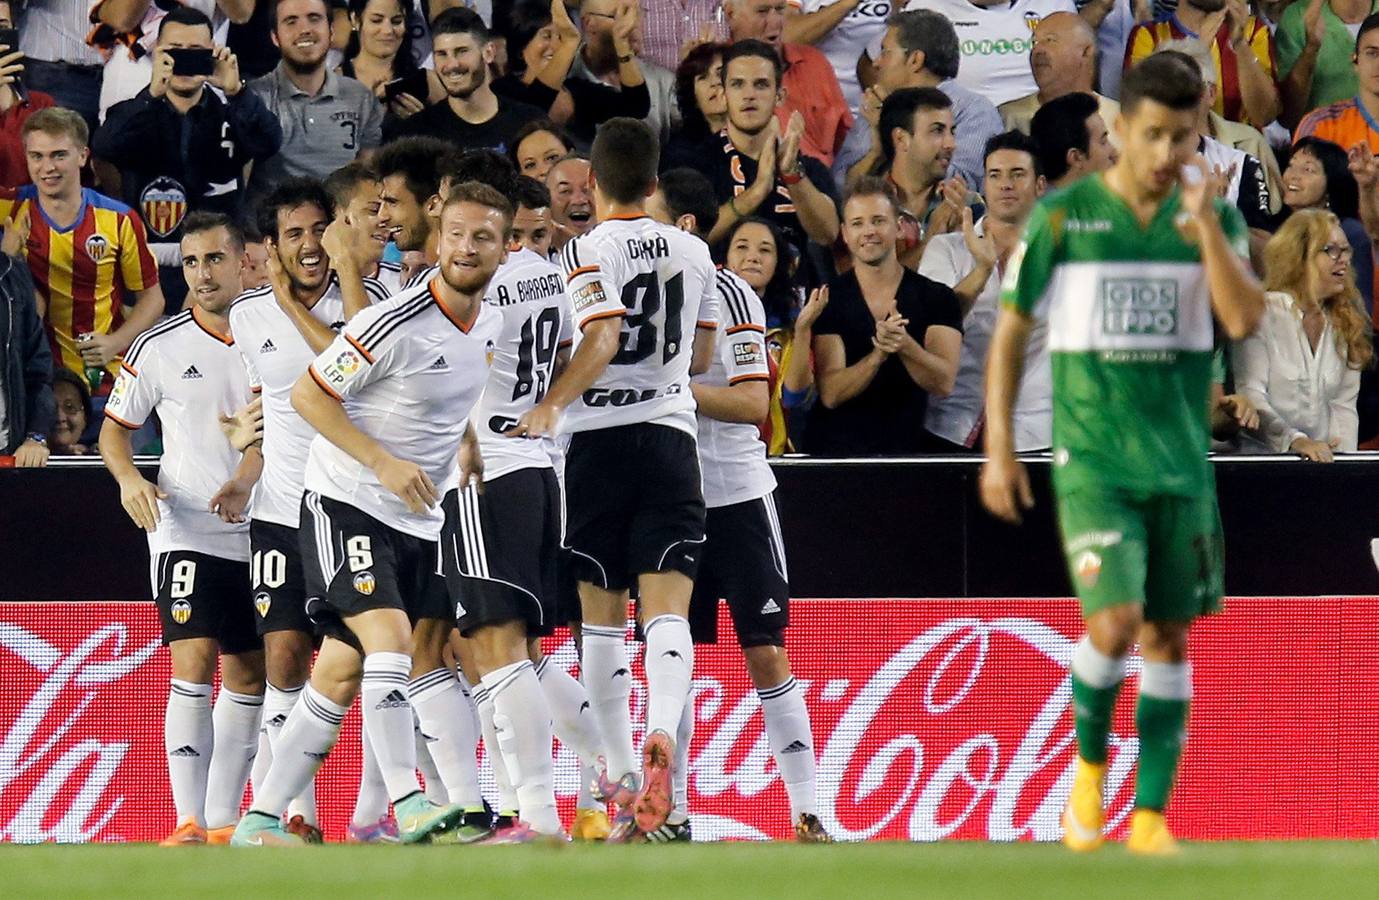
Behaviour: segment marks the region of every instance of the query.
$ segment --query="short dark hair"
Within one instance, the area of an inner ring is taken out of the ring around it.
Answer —
[[[1379,13],[1372,13],[1364,19],[1360,25],[1356,36],[1355,49],[1355,54],[1358,55],[1360,39],[1369,32],[1379,28]]]
[[[915,52],[923,52],[925,57],[924,67],[942,80],[957,78],[961,55],[959,41],[952,23],[942,14],[933,10],[921,9],[910,11],[897,11],[887,20],[887,27],[895,29],[897,43],[906,57]]]
[[[675,95],[682,122],[682,129],[694,137],[708,134],[709,126],[698,106],[695,91],[695,81],[709,72],[715,57],[722,57],[728,48],[726,44],[710,42],[696,45],[686,54],[675,70]]]
[[[284,0],[272,0],[273,9],[272,14],[272,19],[270,25],[270,30],[276,30],[278,19],[278,8]],[[331,21],[332,6],[330,0],[320,0],[326,14],[327,22]]]
[[[1143,100],[1150,100],[1176,111],[1195,110],[1205,91],[1205,85],[1198,64],[1190,57],[1176,51],[1164,51],[1149,56],[1129,69],[1122,78],[1120,103],[1122,115],[1132,115]]]
[[[515,167],[521,168],[517,155],[520,144],[527,138],[534,134],[547,131],[561,141],[568,150],[573,149],[575,145],[573,139],[558,125],[548,118],[543,117],[526,122],[514,133],[508,145],[507,150],[508,157]]]
[[[341,167],[330,174],[324,181],[324,185],[336,206],[342,208],[348,206],[359,186],[366,182],[377,183],[380,179],[378,173],[367,163],[357,160]]]
[[[984,147],[983,156],[984,165],[992,154],[999,151],[1012,151],[1026,153],[1032,158],[1035,176],[1043,174],[1037,146],[1031,137],[1017,130],[1012,129],[995,135],[988,139]]]
[[[438,193],[441,179],[441,163],[444,158],[453,154],[452,145],[438,138],[426,136],[412,136],[398,139],[382,146],[372,158],[371,163],[380,181],[389,176],[402,175],[407,188],[419,202],[424,203],[432,196]]]
[[[858,197],[873,196],[883,196],[888,200],[893,210],[898,215],[901,209],[898,194],[893,184],[883,177],[871,175],[865,175],[851,184],[844,194],[841,206],[845,208],[851,200]]]
[[[243,253],[245,242],[245,236],[242,228],[236,220],[222,212],[206,210],[197,210],[188,214],[182,224],[182,238],[188,236],[220,228],[224,228],[237,252]]]
[[[1073,92],[1046,103],[1038,109],[1031,121],[1030,135],[1035,145],[1038,163],[1044,175],[1052,182],[1061,179],[1069,169],[1067,155],[1069,150],[1077,150],[1085,155],[1090,149],[1090,136],[1085,121],[1100,110],[1098,99],[1087,93]]]
[[[452,187],[462,182],[477,182],[488,185],[510,199],[513,195],[518,174],[516,167],[508,157],[492,149],[474,149],[455,156],[441,174],[448,180]]]
[[[889,94],[882,104],[878,127],[881,139],[881,147],[884,166],[888,168],[895,159],[895,147],[892,133],[897,127],[912,135],[915,113],[920,110],[947,109],[952,107],[952,100],[940,89],[932,87],[901,88]]]
[[[214,28],[210,19],[206,14],[195,8],[178,4],[168,11],[158,26],[158,34],[160,38],[164,28],[171,23],[190,27],[205,27],[213,36]]]
[[[516,179],[511,197],[516,207],[524,207],[530,209],[548,208],[551,204],[551,196],[549,190],[543,182],[529,176],[519,175]]]
[[[506,196],[490,185],[476,181],[464,181],[452,186],[445,203],[445,209],[460,203],[472,203],[484,206],[498,211],[503,215],[504,221],[503,237],[505,241],[511,237],[514,208]]]
[[[260,201],[256,215],[256,223],[259,234],[277,241],[279,237],[278,215],[280,210],[290,211],[305,205],[314,205],[320,208],[328,219],[334,216],[334,203],[321,181],[308,177],[291,177],[282,182]]]
[[[635,203],[643,198],[655,182],[659,161],[659,141],[643,120],[615,116],[599,126],[590,152],[590,163],[597,183],[606,196],[618,203]]]
[[[1316,158],[1321,165],[1326,181],[1326,205],[1340,219],[1357,218],[1359,193],[1357,184],[1350,170],[1346,151],[1336,143],[1309,134],[1299,139],[1290,150],[1289,161],[1300,152],[1306,152]]]
[[[522,53],[527,46],[541,30],[552,23],[551,5],[543,0],[508,0],[493,5],[492,18],[492,33],[504,38],[509,62],[509,71],[520,74],[527,70]]]
[[[479,14],[465,6],[448,8],[433,19],[430,28],[433,41],[444,34],[471,34],[481,44],[489,41],[492,36]]]
[[[778,52],[769,44],[763,41],[755,39],[744,39],[736,42],[729,46],[723,56],[723,64],[725,75],[730,62],[740,58],[762,58],[771,62],[774,70],[777,88],[779,87],[784,69],[782,60]]]
[[[678,167],[661,174],[658,184],[668,210],[674,219],[687,214],[695,217],[695,233],[702,238],[708,235],[716,223],[718,215],[718,202],[712,183],[700,172],[690,167]]]

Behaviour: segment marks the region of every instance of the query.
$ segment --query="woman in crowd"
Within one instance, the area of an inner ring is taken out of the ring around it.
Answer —
[[[675,93],[680,125],[671,135],[663,151],[662,169],[680,166],[698,167],[702,164],[701,156],[707,151],[705,146],[727,127],[727,105],[722,79],[722,61],[727,45],[715,43],[700,43],[691,48],[675,71]]]
[[[94,447],[81,443],[81,438],[91,420],[92,408],[89,390],[84,380],[69,369],[60,366],[55,368],[53,380],[53,389],[56,411],[51,432],[48,437],[49,452],[54,456],[91,454]]]
[[[339,74],[356,79],[371,89],[392,115],[404,119],[445,98],[445,91],[437,75],[432,70],[419,68],[414,59],[408,26],[413,10],[413,0],[349,0],[348,9],[351,31],[345,53],[345,59],[337,70]],[[388,100],[387,83],[409,78],[421,83],[417,73],[424,73],[425,90],[418,96],[412,92],[394,93],[392,101]]]
[[[520,173],[544,182],[547,174],[558,161],[574,149],[573,143],[566,133],[549,119],[537,119],[523,125],[514,135],[508,151],[509,157]]]
[[[1268,292],[1265,316],[1255,334],[1235,345],[1236,387],[1258,410],[1258,426],[1244,431],[1242,449],[1269,452],[1292,452],[1312,461],[1330,462],[1335,451],[1356,451],[1358,436],[1356,404],[1361,372],[1373,358],[1371,330],[1360,301],[1351,264],[1353,251],[1336,214],[1322,209],[1302,209],[1292,214],[1266,245],[1264,284]]]

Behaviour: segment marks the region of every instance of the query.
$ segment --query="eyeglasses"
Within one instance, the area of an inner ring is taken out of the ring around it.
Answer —
[[[1351,260],[1354,255],[1354,249],[1348,244],[1339,245],[1332,243],[1328,243],[1321,248],[1320,252],[1325,254],[1334,261]]]

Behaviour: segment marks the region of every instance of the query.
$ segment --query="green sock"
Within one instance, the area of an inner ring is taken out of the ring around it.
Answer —
[[[1140,691],[1136,709],[1136,725],[1140,741],[1138,769],[1136,779],[1136,807],[1158,811],[1165,809],[1174,781],[1178,762],[1186,736],[1186,724],[1189,701],[1149,696]]]
[[[1095,688],[1082,681],[1074,671],[1071,681],[1079,757],[1090,763],[1105,764],[1107,757],[1107,746],[1112,716],[1121,685],[1119,681],[1107,688]]]

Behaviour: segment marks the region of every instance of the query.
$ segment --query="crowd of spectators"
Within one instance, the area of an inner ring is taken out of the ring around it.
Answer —
[[[226,212],[247,224],[245,287],[269,283],[266,249],[252,227],[258,200],[290,177],[322,181],[347,225],[358,271],[396,287],[427,264],[434,202],[445,181],[499,168],[516,174],[516,241],[548,255],[595,226],[586,151],[600,123],[617,115],[645,119],[662,139],[662,169],[694,168],[712,185],[719,214],[708,235],[717,259],[758,291],[769,316],[773,404],[761,432],[770,452],[854,456],[981,452],[984,374],[1003,273],[1038,197],[1116,164],[1120,72],[1152,53],[1179,53],[1200,68],[1209,88],[1198,116],[1197,145],[1208,164],[1228,175],[1224,199],[1238,207],[1251,231],[1251,261],[1269,290],[1269,311],[1255,336],[1220,347],[1212,408],[1217,450],[1295,454],[1315,461],[1379,445],[1379,378],[1371,374],[1379,187],[1379,4],[1360,0],[458,0],[0,0],[0,454],[25,467],[92,450],[105,401],[133,338],[188,304],[179,246],[182,223],[194,211]],[[1049,364],[1041,328],[1035,327],[1015,412],[1017,450],[1047,450],[1052,442]],[[157,429],[136,435],[136,447],[157,451]]]

